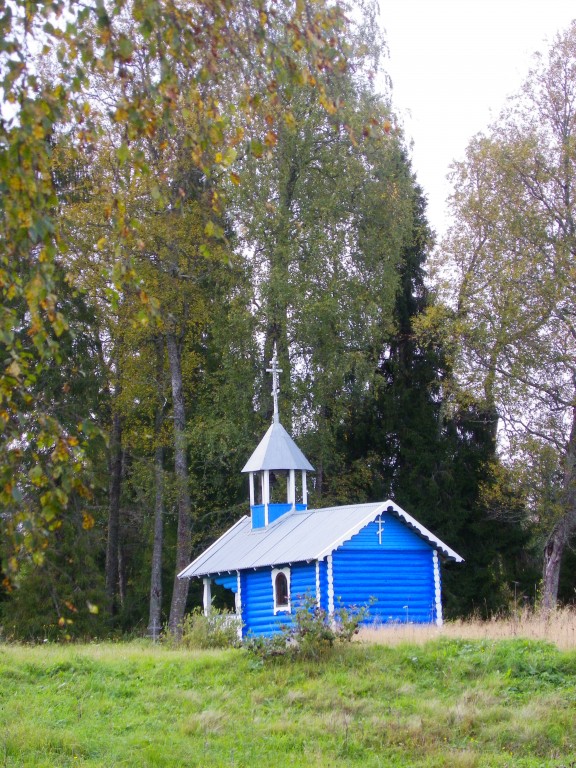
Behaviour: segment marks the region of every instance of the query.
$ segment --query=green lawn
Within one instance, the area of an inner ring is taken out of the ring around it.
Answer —
[[[576,652],[562,652],[547,644],[523,641],[476,641],[440,640],[421,646],[350,646],[319,662],[283,662],[262,666],[242,651],[186,652],[141,643],[27,647],[0,645],[1,711],[0,766],[86,766],[92,768],[124,766],[206,767],[333,766],[507,766],[574,768],[576,764]]]

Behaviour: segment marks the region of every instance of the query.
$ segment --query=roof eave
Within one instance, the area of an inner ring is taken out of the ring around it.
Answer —
[[[215,549],[222,540],[230,535],[233,530],[246,520],[247,520],[248,516],[244,515],[230,528],[226,531],[206,549],[191,563],[176,575],[178,579],[189,578],[206,575],[214,571],[195,572],[195,568],[201,561],[205,559],[207,555]]]

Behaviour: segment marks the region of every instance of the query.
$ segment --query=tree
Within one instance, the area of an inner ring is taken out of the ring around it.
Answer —
[[[317,3],[203,2],[179,5],[161,0],[81,3],[71,0],[34,5],[18,0],[2,7],[0,18],[0,86],[4,107],[0,116],[0,218],[3,226],[0,242],[0,342],[5,362],[0,375],[0,414],[5,438],[0,459],[0,504],[16,513],[1,517],[7,534],[29,527],[46,539],[53,517],[62,515],[73,492],[89,493],[81,452],[90,420],[79,418],[73,430],[65,430],[57,417],[43,413],[28,393],[43,366],[59,365],[59,338],[69,325],[56,291],[55,268],[67,256],[57,213],[58,197],[52,171],[54,133],[66,126],[71,152],[86,158],[113,127],[119,128],[122,139],[115,156],[126,173],[143,176],[150,170],[140,142],[147,137],[174,135],[174,111],[186,93],[186,109],[195,116],[194,128],[186,136],[186,147],[197,169],[209,175],[215,167],[229,169],[239,143],[245,142],[257,153],[263,138],[250,130],[250,116],[268,104],[276,104],[278,82],[306,82],[322,91],[325,74],[344,60],[338,31],[343,18],[340,8]],[[134,283],[128,250],[135,238],[134,224],[126,215],[125,199],[111,187],[105,214],[115,233],[116,258],[109,273],[102,278],[112,292]],[[41,439],[35,451],[46,458],[38,478],[45,489],[34,506],[26,507],[19,501],[31,481],[28,470],[23,472],[19,452],[23,437],[22,422],[32,425],[25,440]],[[103,126],[91,118],[91,89],[94,77],[103,72],[114,76],[118,86],[108,104],[108,122]],[[40,78],[35,53],[55,49],[59,67],[55,78]],[[223,112],[233,79],[238,97],[233,115]],[[33,342],[28,352],[22,348],[16,336],[24,328]],[[279,38],[278,27],[287,31]]]
[[[451,412],[447,410],[445,383],[450,377],[450,366],[442,341],[419,337],[415,330],[424,315],[431,310],[433,298],[426,286],[425,265],[434,241],[427,222],[425,198],[415,183],[411,235],[406,240],[398,270],[400,279],[391,316],[392,324],[383,338],[378,361],[367,384],[351,393],[345,418],[336,428],[334,449],[339,470],[330,479],[329,496],[342,504],[351,498],[367,501],[392,497],[464,556],[466,567],[447,568],[445,575],[446,615],[459,616],[479,611],[486,613],[500,609],[507,604],[509,582],[519,579],[519,558],[526,535],[509,521],[491,519],[481,499],[482,486],[488,483],[489,463],[495,450],[491,427],[480,410],[469,404]]]
[[[513,465],[544,466],[537,456],[553,450],[559,479],[553,503],[544,510],[537,495],[528,496],[535,520],[545,515],[546,535],[543,550],[542,604],[547,610],[556,604],[561,563],[566,548],[576,531],[576,306],[574,298],[576,159],[576,24],[557,37],[547,57],[538,58],[520,93],[486,135],[476,136],[469,145],[465,160],[454,165],[452,207],[455,222],[438,256],[445,279],[439,288],[449,310],[434,309],[436,325],[449,321],[457,379],[462,391],[475,398],[492,417],[494,435],[498,432],[502,460]]]
[[[413,180],[404,159],[401,133],[393,126],[393,117],[387,101],[375,94],[371,75],[378,61],[382,43],[370,12],[374,4],[368,3],[368,14],[350,31],[349,69],[331,74],[326,93],[337,109],[325,110],[316,93],[292,87],[281,91],[282,103],[293,118],[274,135],[274,146],[259,163],[249,158],[241,169],[246,181],[231,199],[255,288],[255,315],[263,342],[263,360],[269,360],[276,344],[283,373],[282,419],[301,433],[306,449],[317,470],[314,491],[317,501],[328,490],[328,477],[337,472],[334,462],[334,431],[347,410],[352,389],[361,390],[371,376],[390,328],[401,253],[410,235]],[[258,397],[261,412],[271,414],[269,377],[262,377]]]
[[[105,504],[106,452],[103,440],[92,440],[83,453],[83,465],[90,464],[95,481],[88,495],[68,491],[68,515],[61,520],[54,509],[51,519],[46,518],[50,526],[50,547],[46,546],[44,534],[24,525],[11,536],[2,537],[0,552],[3,562],[18,561],[18,588],[14,590],[9,580],[3,584],[7,597],[0,605],[0,620],[6,636],[29,640],[49,638],[92,637],[106,629],[103,619],[104,587],[101,567],[104,555],[105,519],[101,511]],[[43,367],[29,392],[43,413],[56,418],[67,432],[74,430],[79,411],[86,408],[97,415],[106,408],[110,400],[102,387],[103,375],[97,337],[94,331],[98,321],[84,294],[77,286],[73,287],[60,268],[54,275],[61,304],[65,308],[69,327],[59,338],[61,358],[58,366]],[[46,493],[41,478],[46,457],[36,452],[43,439],[39,436],[22,445],[19,457],[21,474],[27,474],[30,481],[26,487],[20,486],[22,494],[19,505],[32,507],[42,502],[34,496]],[[5,506],[2,512],[13,520],[19,518],[17,509]],[[23,351],[31,343],[23,329],[19,340]],[[29,422],[26,434],[31,435],[34,424]],[[54,492],[60,491],[56,476]],[[37,541],[26,542],[26,538],[35,536]]]

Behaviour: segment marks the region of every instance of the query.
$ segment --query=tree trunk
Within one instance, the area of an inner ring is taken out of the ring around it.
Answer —
[[[186,424],[182,382],[181,358],[179,346],[174,333],[168,333],[166,337],[172,387],[174,427],[173,431],[175,468],[178,506],[178,523],[176,549],[176,570],[169,619],[169,630],[177,636],[180,634],[187,600],[189,585],[189,579],[179,580],[176,575],[189,564],[191,553],[191,504],[188,483],[187,452],[185,428]]]
[[[155,417],[155,437],[156,443],[154,463],[155,491],[154,536],[151,569],[150,604],[148,634],[155,642],[160,635],[161,627],[162,592],[162,560],[164,505],[164,449],[161,432],[164,423],[165,407],[163,400],[163,347],[162,338],[156,340],[158,404]]]
[[[127,570],[128,567],[125,543],[120,535],[119,539],[118,556],[118,597],[120,608],[123,610],[126,604],[127,590],[128,581]]]
[[[289,291],[290,279],[290,264],[293,257],[293,245],[290,226],[291,218],[291,209],[300,172],[300,159],[289,147],[281,166],[278,215],[274,229],[274,241],[269,253],[270,263],[270,274],[265,287],[266,303],[266,323],[264,345],[264,362],[267,369],[276,347],[281,371],[280,390],[283,394],[279,408],[282,422],[290,433],[292,420],[291,405],[291,375],[288,334],[288,320],[290,303],[293,299]],[[261,394],[261,401],[265,406],[265,413],[267,420],[271,420],[273,411],[272,396],[272,374],[265,374],[263,378],[263,390]],[[285,142],[287,137],[286,132],[282,132]]]
[[[556,607],[562,558],[566,547],[576,530],[576,406],[572,411],[572,426],[565,457],[562,502],[563,512],[562,516],[555,525],[546,543],[544,551],[543,578],[541,601],[542,607],[545,612],[551,611]]]
[[[120,499],[122,475],[122,428],[121,419],[118,413],[114,413],[112,423],[110,442],[109,467],[110,479],[108,527],[105,572],[105,587],[109,613],[113,616],[116,612],[117,608],[119,565],[118,555],[119,549],[120,517]]]

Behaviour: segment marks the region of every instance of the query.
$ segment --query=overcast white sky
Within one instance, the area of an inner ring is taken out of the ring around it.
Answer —
[[[407,138],[413,141],[412,158],[418,180],[428,198],[428,217],[430,223],[440,236],[447,226],[445,199],[451,189],[445,179],[451,161],[462,158],[469,139],[497,117],[508,96],[518,90],[530,67],[532,54],[537,50],[545,52],[558,31],[564,31],[576,15],[576,2],[564,0],[380,0],[381,24],[385,28],[389,50],[389,60],[384,64],[393,81],[392,100],[403,122]]]

